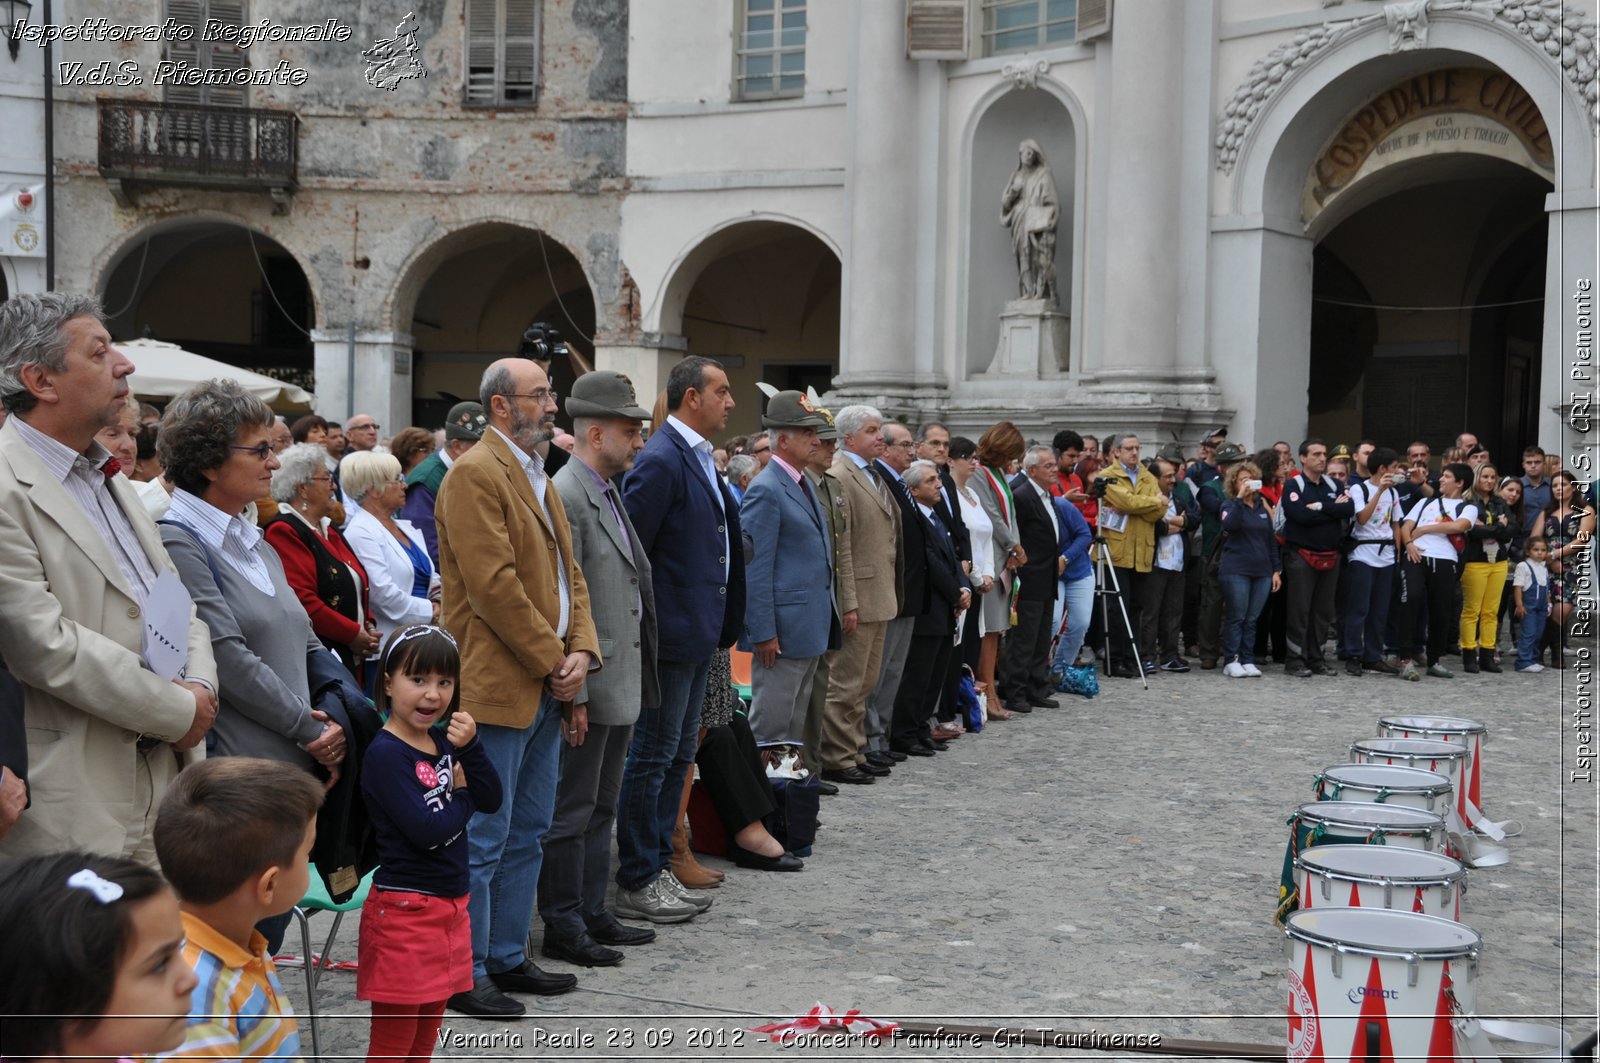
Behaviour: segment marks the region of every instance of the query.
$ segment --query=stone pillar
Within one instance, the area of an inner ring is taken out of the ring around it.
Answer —
[[[1181,101],[1185,7],[1165,0],[1119,0],[1114,9],[1109,97],[1095,119],[1109,125],[1108,173],[1114,176],[1105,189],[1106,231],[1104,302],[1102,309],[1100,367],[1173,367],[1178,333],[1180,171],[1174,164],[1182,138]]]
[[[908,396],[917,378],[913,354],[916,290],[918,154],[914,133],[918,111],[917,64],[905,59],[904,5],[882,0],[852,0],[848,102],[850,149],[846,182],[848,237],[843,264],[839,390],[858,396],[884,393],[886,388]]]
[[[613,342],[604,342],[598,337],[595,348],[595,368],[616,371],[628,376],[633,383],[639,404],[646,409],[651,409],[659,395],[664,391],[671,368],[686,355],[688,344],[686,337],[660,333],[644,333]]]
[[[342,422],[355,412],[369,413],[383,426],[380,435],[388,436],[411,424],[413,383],[411,369],[414,338],[409,334],[356,327],[353,333],[348,329],[313,329],[316,409],[321,416]]]

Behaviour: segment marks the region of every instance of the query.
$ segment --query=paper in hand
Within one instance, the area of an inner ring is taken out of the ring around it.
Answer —
[[[189,628],[193,601],[177,574],[170,570],[163,570],[153,585],[144,607],[143,656],[148,667],[164,680],[172,680],[182,673],[187,663]]]

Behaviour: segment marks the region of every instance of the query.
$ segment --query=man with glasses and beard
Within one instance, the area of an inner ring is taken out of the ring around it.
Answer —
[[[469,828],[470,913],[475,987],[450,997],[450,1008],[481,1018],[523,1015],[525,1008],[502,991],[554,994],[573,989],[576,978],[543,972],[525,954],[542,860],[542,841],[554,814],[561,739],[583,729],[572,703],[590,672],[602,665],[586,582],[578,563],[560,494],[552,487],[538,448],[551,438],[557,398],[544,371],[533,361],[513,357],[491,363],[480,385],[480,401],[490,422],[478,446],[462,456],[443,482],[436,509],[445,606],[443,624],[461,644],[462,707],[478,723],[478,737],[501,779],[506,798],[497,812],[476,814]]]

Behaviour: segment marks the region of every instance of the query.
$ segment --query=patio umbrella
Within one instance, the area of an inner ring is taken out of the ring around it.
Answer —
[[[276,413],[309,412],[315,399],[312,394],[298,387],[262,374],[243,369],[191,352],[171,343],[142,338],[114,343],[135,365],[137,371],[128,379],[133,392],[139,399],[166,400],[176,397],[198,383],[215,378],[235,380],[246,390],[267,402]]]

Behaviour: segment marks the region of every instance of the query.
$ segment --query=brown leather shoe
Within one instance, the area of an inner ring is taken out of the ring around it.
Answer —
[[[673,835],[673,850],[669,862],[672,873],[687,889],[702,890],[720,886],[725,877],[723,873],[698,864],[688,844],[688,833],[681,819]]]
[[[1206,657],[1201,659],[1200,667],[1204,670],[1215,670],[1218,666],[1218,659],[1213,657]]]

